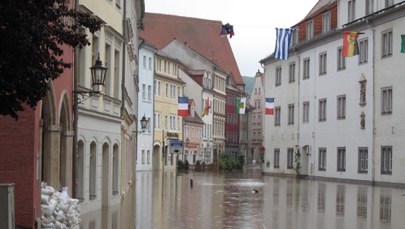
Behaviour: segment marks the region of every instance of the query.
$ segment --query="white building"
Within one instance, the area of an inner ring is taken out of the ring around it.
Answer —
[[[253,88],[251,94],[249,98],[249,103],[253,106],[252,110],[249,115],[251,121],[248,126],[250,135],[248,137],[250,140],[252,145],[248,154],[247,159],[250,164],[254,159],[258,163],[263,163],[259,160],[261,160],[259,150],[262,145],[263,135],[264,134],[263,130],[264,110],[265,106],[264,95],[263,78],[263,74],[259,70],[255,76]]]
[[[193,98],[195,102],[196,111],[200,116],[204,123],[202,134],[202,145],[204,161],[208,164],[212,163],[214,159],[213,153],[215,148],[218,153],[224,152],[224,144],[225,124],[225,117],[221,117],[225,115],[225,77],[218,72],[223,71],[220,68],[193,49],[188,44],[184,44],[176,40],[172,40],[163,50],[166,52],[180,60],[189,69],[188,73],[191,77],[180,75],[180,76],[186,83],[184,90],[185,94]],[[215,123],[217,123],[217,143],[214,147],[214,104],[216,104],[216,109],[222,112],[218,112],[215,119]],[[217,85],[218,89],[218,92],[215,100],[219,102],[214,103],[214,83],[215,77],[216,75],[217,81],[223,83]],[[219,90],[220,87],[222,91]]]
[[[122,200],[129,194],[134,192],[132,187],[135,182],[135,131],[137,124],[137,111],[138,75],[136,71],[138,60],[138,35],[137,31],[140,27],[144,11],[144,0],[117,0],[96,2],[85,0],[79,0],[78,10],[88,12],[96,16],[104,22],[101,29],[93,35],[88,31],[81,31],[87,34],[91,44],[80,50],[78,54],[79,58],[76,63],[78,71],[78,91],[88,91],[92,89],[91,75],[88,69],[99,59],[108,69],[104,87],[101,93],[89,95],[81,93],[79,97],[78,111],[77,154],[75,163],[75,178],[74,197],[80,199],[81,214],[98,211],[105,207],[115,210],[123,209],[124,213],[131,209]],[[88,226],[87,222],[83,222],[84,227]],[[100,221],[95,226],[101,227]]]
[[[299,29],[295,32],[289,58],[283,61],[275,59],[273,55],[261,61],[265,66],[265,97],[275,97],[275,116],[265,116],[264,124],[265,134],[264,144],[266,149],[264,173],[296,174],[298,166],[300,174],[309,176],[373,182],[385,182],[397,184],[405,184],[403,176],[405,155],[400,151],[404,146],[402,132],[405,128],[400,116],[405,107],[392,98],[403,96],[404,79],[401,74],[405,57],[400,51],[401,45],[401,34],[405,33],[403,25],[405,21],[405,1],[382,1],[320,0],[303,21],[293,27]],[[341,56],[344,31],[361,32],[358,39],[359,55],[345,58]]]
[[[138,135],[138,140],[136,164],[136,170],[153,170],[153,162],[158,159],[159,155],[153,155],[153,145],[154,137],[153,132],[154,121],[153,117],[154,113],[154,87],[158,86],[154,84],[154,55],[158,50],[155,48],[145,40],[141,40],[139,52],[140,61],[139,62],[139,82],[140,94],[138,98],[139,99],[138,103],[139,107],[138,112],[138,117],[145,117],[148,121],[148,125],[146,129],[142,130],[140,124],[137,131]],[[158,157],[154,160],[153,157]]]

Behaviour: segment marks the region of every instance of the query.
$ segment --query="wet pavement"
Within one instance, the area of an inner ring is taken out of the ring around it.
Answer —
[[[405,228],[404,218],[405,214],[405,190],[393,188],[343,183],[308,180],[297,180],[293,178],[266,176],[262,176],[259,169],[247,169],[242,172],[222,173],[195,173],[155,172],[137,172],[136,195],[136,217],[135,221],[137,229],[178,229],[237,228],[296,229],[353,228],[373,228],[377,229],[388,228]]]

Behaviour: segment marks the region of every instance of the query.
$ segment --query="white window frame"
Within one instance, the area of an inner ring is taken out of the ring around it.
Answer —
[[[309,101],[305,101],[304,103],[303,101],[303,123],[309,123],[309,118],[310,112],[309,114],[310,107],[310,103]]]
[[[392,56],[393,48],[393,34],[392,30],[387,30],[383,32],[382,35],[381,39],[382,43],[381,48],[382,46],[382,58],[388,57]]]
[[[327,120],[327,99],[325,98],[321,98],[323,99],[319,99],[319,122],[323,122]]]
[[[319,54],[319,75],[321,76],[327,74],[327,52],[324,52]]]
[[[337,119],[340,120],[344,120],[346,117],[346,95],[339,95],[341,96],[337,96]]]
[[[326,171],[327,157],[327,149],[323,147],[318,149],[319,155],[318,167],[318,171]]]
[[[367,174],[368,172],[368,148],[366,147],[359,147],[358,150],[358,173],[361,174]]]
[[[346,170],[346,148],[344,147],[338,147],[337,150],[337,171],[340,172],[345,172]]]
[[[345,57],[342,55],[343,47],[339,47],[337,51],[337,69],[338,71],[343,70],[347,69],[346,68],[346,57]]]
[[[368,62],[368,39],[366,38],[367,39],[363,39],[358,42],[359,44],[359,64],[364,64]]]
[[[381,89],[381,114],[383,115],[392,114],[393,96],[392,87],[386,87]]]
[[[303,80],[309,79],[310,77],[310,58],[308,57],[309,58],[305,58],[303,61]]]

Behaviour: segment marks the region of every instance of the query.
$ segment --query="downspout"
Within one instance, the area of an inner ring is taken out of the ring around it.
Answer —
[[[374,186],[375,182],[375,175],[376,171],[375,167],[376,153],[375,140],[376,136],[375,129],[376,131],[375,114],[376,110],[375,93],[375,49],[376,45],[375,38],[375,29],[370,25],[370,21],[366,20],[367,23],[369,28],[372,32],[373,46],[373,51],[372,76],[372,150],[371,148],[372,156],[372,169],[371,173],[372,177],[372,183]]]
[[[76,168],[77,164],[76,163],[76,159],[78,152],[78,147],[77,143],[78,139],[78,103],[77,105],[78,98],[78,94],[75,92],[78,91],[78,72],[79,72],[78,68],[77,61],[79,58],[79,53],[78,55],[79,48],[75,47],[73,53],[74,51],[74,58],[73,63],[74,67],[73,72],[74,75],[73,80],[73,129],[74,132],[73,137],[73,148],[72,167],[73,165],[72,174],[73,177],[72,182],[73,182],[72,186],[72,196],[76,198],[77,198],[77,193],[76,178],[78,174],[77,173]],[[75,11],[78,11],[79,1],[80,0],[75,0],[74,4]],[[78,28],[76,32],[80,32]]]
[[[126,55],[126,47],[128,43],[126,32],[126,4],[127,0],[124,0],[123,3],[123,19],[122,23],[123,29],[123,34],[124,40],[123,44],[122,61],[122,72],[121,91],[122,89],[121,96],[121,103],[122,101],[121,108],[121,118],[123,118],[123,113],[125,109],[125,87],[126,63],[125,57]]]

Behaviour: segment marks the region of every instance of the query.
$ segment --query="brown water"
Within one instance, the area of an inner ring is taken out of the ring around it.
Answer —
[[[198,173],[178,174],[171,172],[160,173],[142,172],[137,172],[136,197],[136,229],[152,229],[227,228],[256,229],[260,228],[283,229],[348,228],[405,228],[405,189],[375,187],[362,185],[331,182],[304,180],[267,176],[262,176],[259,169],[249,169],[242,172],[226,173]],[[252,190],[259,190],[253,194]]]

